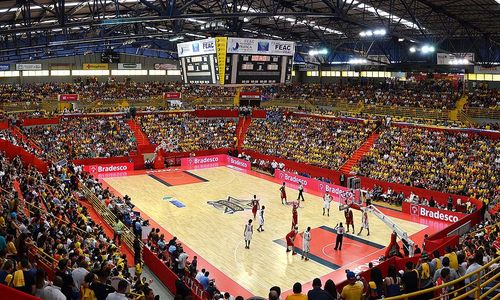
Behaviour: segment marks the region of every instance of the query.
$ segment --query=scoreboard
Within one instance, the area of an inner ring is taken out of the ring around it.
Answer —
[[[271,40],[236,38],[217,37],[202,40],[177,44],[178,54],[181,64],[183,83],[198,84],[277,84],[290,82],[292,73],[294,50],[294,42]]]
[[[219,80],[217,72],[218,70],[215,45],[215,38],[209,38],[204,40],[182,43],[177,44],[178,54],[181,64],[181,70],[182,78],[184,83],[201,84],[217,84]]]
[[[226,61],[225,83],[238,84],[275,84],[289,82],[291,79],[293,57],[281,55],[260,55],[238,54],[231,54]]]

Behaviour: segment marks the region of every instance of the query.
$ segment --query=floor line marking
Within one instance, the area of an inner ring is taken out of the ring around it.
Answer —
[[[173,186],[164,180],[160,178],[153,174],[148,174],[148,176],[165,185],[168,187],[169,187]]]
[[[361,243],[371,246],[378,249],[382,249],[387,247],[374,242],[365,240],[357,236],[349,234],[344,234],[344,237]],[[329,232],[337,234],[337,230],[333,228],[326,226],[323,225],[323,226],[318,227]]]
[[[326,260],[309,252],[308,256],[310,260],[329,268],[335,270],[339,269],[341,266]],[[274,242],[281,246],[285,247],[285,249],[287,248],[286,243],[286,242],[281,239],[278,239],[273,241]],[[294,251],[298,254],[296,255],[302,255],[303,251],[299,248],[298,247],[294,247]]]

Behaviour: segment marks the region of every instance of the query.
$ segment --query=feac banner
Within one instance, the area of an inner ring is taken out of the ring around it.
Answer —
[[[227,165],[241,169],[247,170],[251,170],[251,162],[238,158],[227,155]]]
[[[58,97],[58,101],[78,101],[79,99],[79,94],[59,94]]]
[[[332,195],[336,195],[338,198],[333,197],[333,200],[350,199],[357,197],[354,192],[348,188],[332,184],[311,178],[306,177],[295,174],[277,169],[274,174],[275,178],[279,179],[282,182],[289,184],[298,185],[300,182],[303,186],[305,191],[314,191],[322,193],[326,193],[327,192]]]
[[[238,38],[227,38],[227,53],[246,54],[255,54],[276,55],[293,56],[295,49],[295,43],[290,41],[268,40],[260,39]]]
[[[138,63],[118,63],[118,70],[141,70],[142,68],[142,64]]]
[[[89,165],[85,165],[83,169],[87,172],[92,173],[101,173],[120,172],[133,171],[134,169],[134,164],[132,163],[115,163],[113,164],[105,164]]]
[[[16,70],[21,71],[35,71],[42,70],[42,64],[16,64]]]
[[[227,160],[227,155],[219,154],[221,155],[213,155],[207,156],[193,157],[181,158],[181,167],[193,168],[202,167],[206,167],[221,166],[226,164]]]
[[[445,210],[440,209],[427,206],[423,206],[407,202],[403,202],[402,207],[402,212],[412,215],[416,215],[422,217],[438,220],[450,223],[454,223],[466,216],[462,213]]]
[[[206,39],[195,41],[186,42],[177,44],[178,53],[178,57],[184,57],[201,55],[208,54],[216,54],[215,37]]]

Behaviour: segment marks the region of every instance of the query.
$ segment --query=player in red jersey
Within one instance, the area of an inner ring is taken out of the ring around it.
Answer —
[[[297,204],[294,203],[292,207],[292,224],[291,229],[294,229],[298,224],[298,219]]]
[[[285,188],[285,182],[283,182],[283,183],[279,190],[280,190],[281,196],[281,201],[283,205],[287,204],[287,198]]]
[[[352,225],[352,232],[355,233],[354,225],[353,220],[353,214],[351,209],[349,208],[347,208],[344,213],[346,221],[347,232],[349,232],[349,225]]]
[[[254,195],[253,198],[252,203],[251,201],[252,205],[252,210],[253,218],[255,221],[256,217],[256,214],[260,207],[259,201],[260,200],[256,199],[256,195]]]
[[[287,253],[291,251],[292,251],[292,255],[296,255],[296,254],[294,250],[294,242],[298,232],[298,228],[296,227],[294,227],[286,236],[287,249],[286,251]]]

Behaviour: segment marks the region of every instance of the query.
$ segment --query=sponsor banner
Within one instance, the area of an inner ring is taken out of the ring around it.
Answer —
[[[242,169],[249,170],[251,169],[251,163],[248,161],[234,157],[228,155],[227,158],[227,165]]]
[[[215,38],[207,38],[209,39],[204,39],[196,41],[186,42],[177,44],[178,53],[178,57],[184,57],[201,55],[208,54],[215,54],[216,52],[215,42]]]
[[[16,70],[23,71],[35,71],[42,70],[42,64],[16,64]]]
[[[103,173],[118,172],[122,172],[133,171],[134,169],[134,164],[132,163],[117,163],[113,164],[107,164],[89,165],[85,165],[83,169],[87,172],[92,173]]]
[[[73,64],[69,63],[51,63],[49,67],[51,71],[52,70],[71,70],[73,68]]]
[[[224,84],[225,78],[226,58],[227,44],[227,37],[217,37],[215,38],[216,46],[217,62],[219,74],[219,82],[221,85]]]
[[[257,100],[261,99],[261,93],[259,92],[240,92],[240,98],[243,99],[257,99]]]
[[[9,71],[10,69],[10,64],[0,64],[0,71]]]
[[[226,155],[221,154],[219,155],[215,155],[205,156],[195,157],[181,158],[181,167],[194,168],[195,168],[199,166],[203,166],[210,165],[207,167],[214,167],[218,166],[225,165],[227,161],[226,157],[228,156]]]
[[[294,56],[295,44],[296,43],[289,41],[267,40],[261,39],[235,38],[228,38],[227,43],[227,53],[250,54],[260,54],[275,55]]]
[[[319,67],[318,65],[310,64],[299,64],[298,66],[298,70],[301,71],[317,71]]]
[[[323,182],[319,180],[314,179],[305,177],[292,173],[280,170],[276,170],[274,176],[282,182],[289,184],[297,185],[302,182],[305,191],[316,191],[321,193],[325,193],[327,192],[332,195],[336,195],[338,197],[333,197],[334,201],[346,199],[352,199],[356,196],[353,191],[345,187]]]
[[[118,63],[118,69],[121,70],[141,70],[142,68],[142,64],[134,63]]]
[[[407,202],[403,202],[402,208],[402,212],[412,215],[416,215],[421,217],[425,217],[431,219],[438,220],[450,223],[455,223],[465,216],[463,213],[456,212],[438,209],[439,208],[434,208],[427,206],[422,206],[414,204]]]
[[[481,73],[496,74],[500,74],[500,66],[487,66],[475,65],[474,68],[474,73]]]
[[[108,70],[109,68],[109,64],[105,63],[86,63],[88,64],[83,64],[83,70]]]
[[[473,63],[475,61],[474,57],[475,59],[474,53],[439,53],[439,52],[435,55],[437,55],[437,65],[449,65],[458,64],[456,63],[459,60],[466,59],[469,63]],[[460,65],[462,65],[462,63],[458,63]]]
[[[163,93],[163,99],[168,100],[178,100],[182,98],[182,94],[178,92],[167,92]]]
[[[59,94],[58,97],[58,101],[78,101],[79,99],[79,95],[77,94]]]
[[[157,70],[177,70],[178,66],[174,64],[160,63],[155,63],[154,65],[154,69]]]

